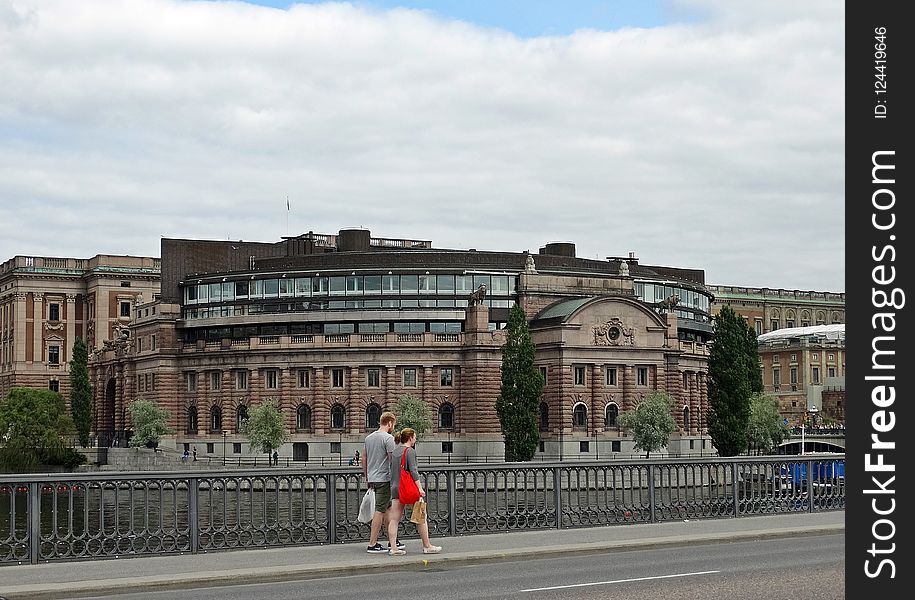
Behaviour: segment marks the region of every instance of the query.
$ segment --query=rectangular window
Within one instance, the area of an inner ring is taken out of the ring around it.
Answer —
[[[780,360],[779,355],[775,354],[772,358],[772,364],[779,364]]]
[[[798,372],[797,368],[793,367],[790,370],[790,383],[793,384],[797,384],[798,382]]]
[[[756,319],[755,322],[755,328],[757,335],[761,335],[763,332],[763,323],[761,319]]]
[[[336,388],[340,388],[344,387],[344,369],[332,369],[332,387]]]
[[[787,320],[786,323],[786,328],[793,328],[795,325],[795,321],[793,320]]]
[[[144,338],[142,337],[138,337],[137,340],[137,348],[138,352],[142,352],[144,349]]]
[[[59,382],[58,380],[49,380],[48,385],[48,389],[51,391],[55,392],[59,392],[60,391]]]
[[[242,450],[242,445],[241,443],[233,442],[233,453],[236,454],[241,454]]]
[[[417,383],[416,368],[405,368],[403,371],[403,383],[404,387],[416,387]]]
[[[543,380],[543,385],[546,386],[547,382],[547,367],[543,366],[542,365],[539,369],[541,375]]]
[[[235,379],[236,389],[241,390],[246,390],[248,387],[248,371],[237,371]]]
[[[771,326],[770,330],[773,331],[779,329],[779,321],[774,319],[771,322]]]
[[[440,368],[440,385],[444,387],[453,387],[453,368]]]
[[[60,305],[57,303],[51,303],[49,306],[49,314],[48,319],[51,321],[60,321]]]
[[[221,372],[212,372],[210,377],[211,381],[211,390],[216,391],[221,390]]]
[[[341,454],[342,452],[341,443],[339,442],[330,442],[330,453],[335,454]]]
[[[150,385],[150,390],[155,391],[156,389],[156,374],[152,372],[151,376]]]
[[[790,357],[790,361],[793,362],[797,362],[797,354],[791,354]]]
[[[581,366],[582,367],[576,366],[574,369],[574,385],[585,385],[585,367]]]
[[[820,369],[817,367],[813,367],[812,372],[812,383],[815,384],[819,384],[820,382]]]
[[[380,387],[380,369],[374,368],[368,368],[367,371],[367,387],[371,387],[375,388]]]
[[[827,353],[827,361],[830,362],[834,362],[835,358],[835,356],[833,353],[829,353],[828,355]]]
[[[611,386],[617,386],[617,371],[615,367],[608,367],[606,370],[606,385]]]
[[[60,364],[60,346],[48,346],[48,363],[54,365]]]
[[[151,336],[151,350],[156,350],[157,348],[157,334],[156,336],[155,334]]]
[[[836,376],[836,369],[833,367],[829,367],[827,373],[828,371],[828,377],[830,377],[831,378]]]
[[[449,454],[453,453],[453,442],[447,441],[449,442],[442,442],[442,453],[445,454]]]
[[[582,453],[588,453],[590,450],[590,442],[588,441],[580,441],[579,444],[579,451]]]
[[[819,360],[818,353],[813,353],[812,356],[812,361],[817,361]]]
[[[214,452],[214,443],[207,443],[206,446],[206,453],[209,454],[213,454]]]
[[[772,376],[773,386],[778,387],[780,384],[780,370],[778,369],[773,369],[772,374]]]
[[[152,389],[151,382],[151,378],[149,373],[145,373],[147,374],[144,374],[144,387],[146,391],[151,391]]]
[[[310,371],[302,369],[297,372],[297,382],[299,388],[310,388]]]
[[[265,389],[278,389],[278,372],[275,370],[266,370],[265,373]]]
[[[637,385],[644,386],[648,386],[648,367],[637,367]]]
[[[545,452],[545,442],[541,440],[539,443],[538,450],[541,453]]]
[[[611,452],[617,452],[615,453],[621,452],[621,442],[619,441],[611,441]]]
[[[186,390],[190,392],[195,392],[197,389],[197,373],[186,373]]]

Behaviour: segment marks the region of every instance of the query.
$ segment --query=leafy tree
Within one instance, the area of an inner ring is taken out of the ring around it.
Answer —
[[[530,461],[536,453],[540,439],[537,417],[540,399],[544,383],[543,377],[534,363],[535,351],[524,311],[519,304],[515,304],[510,311],[507,327],[507,339],[502,351],[501,382],[500,394],[496,401],[496,408],[505,441],[505,461]]]
[[[641,449],[646,451],[646,458],[650,457],[650,452],[660,450],[668,445],[671,433],[676,429],[676,424],[670,410],[672,399],[669,394],[654,389],[639,404],[635,410],[627,411],[619,415],[619,421],[622,426],[631,430],[635,444],[635,450]]]
[[[761,369],[755,332],[742,317],[738,316],[730,307],[723,307],[715,319],[715,335],[709,358],[709,412],[707,419],[708,430],[720,456],[734,456],[747,449],[747,436],[750,411],[750,398],[756,393],[762,393]]]
[[[146,446],[152,448],[157,447],[161,436],[175,433],[167,426],[169,413],[152,401],[139,398],[131,402],[128,407],[134,427],[134,434],[131,438],[129,444],[132,447]]]
[[[778,409],[778,403],[776,399],[770,396],[758,394],[752,397],[750,403],[750,415],[748,424],[747,435],[749,446],[761,451],[768,452],[783,442],[788,437],[788,429]]]
[[[432,414],[428,404],[421,400],[408,394],[399,398],[395,410],[395,414],[397,418],[397,427],[401,429],[408,427],[414,429],[416,433],[417,440],[421,439],[426,432],[432,429]]]
[[[70,398],[71,412],[81,446],[86,447],[89,442],[89,435],[91,427],[91,411],[92,395],[88,370],[88,352],[86,344],[81,338],[77,338],[73,346],[70,364],[70,381],[71,385]]]
[[[7,471],[28,471],[41,464],[56,464],[67,453],[63,436],[73,433],[73,422],[66,413],[66,405],[62,394],[48,390],[27,388],[12,388],[0,404],[0,469]]]
[[[248,437],[252,451],[264,452],[270,457],[271,453],[288,440],[288,434],[285,424],[285,419],[275,399],[269,399],[261,404],[250,409],[248,415],[248,419],[241,424],[241,432]]]

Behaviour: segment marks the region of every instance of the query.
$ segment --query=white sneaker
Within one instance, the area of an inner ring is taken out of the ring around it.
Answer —
[[[433,546],[425,547],[423,549],[423,553],[426,554],[436,554],[441,552],[443,547],[431,545]]]

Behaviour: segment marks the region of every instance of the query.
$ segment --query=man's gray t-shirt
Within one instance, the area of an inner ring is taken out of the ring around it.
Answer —
[[[365,437],[365,455],[367,479],[368,483],[386,483],[391,481],[391,464],[389,458],[389,453],[393,453],[396,445],[392,434],[382,431],[376,431]]]

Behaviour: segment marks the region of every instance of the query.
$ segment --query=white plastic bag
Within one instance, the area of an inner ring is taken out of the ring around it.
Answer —
[[[359,514],[357,518],[358,521],[366,524],[371,522],[375,511],[375,493],[373,488],[368,489],[363,498],[360,505]]]

